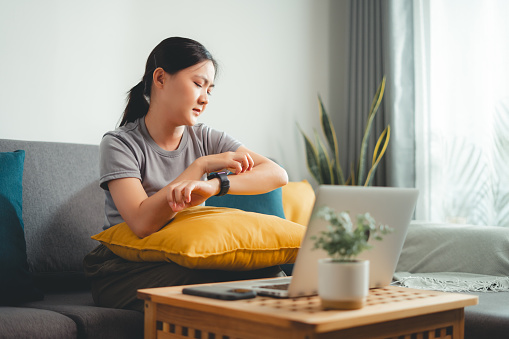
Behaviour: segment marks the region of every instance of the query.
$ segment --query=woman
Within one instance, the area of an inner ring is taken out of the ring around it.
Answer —
[[[174,37],[166,39],[156,46],[148,57],[143,78],[129,93],[128,102],[119,128],[105,134],[100,146],[101,156],[101,172],[100,185],[105,190],[106,198],[105,208],[106,218],[104,229],[125,221],[136,235],[143,238],[161,229],[180,211],[189,207],[199,205],[213,195],[234,194],[262,194],[287,184],[287,174],[281,167],[268,159],[251,151],[228,135],[196,122],[208,105],[217,69],[217,64],[205,47],[191,39]],[[85,271],[92,283],[92,291],[96,304],[101,306],[142,310],[142,301],[136,299],[136,289],[143,288],[279,276],[284,275],[278,266],[249,272],[232,272],[212,270],[192,270],[169,262],[157,263],[141,263],[129,262],[116,256],[104,246],[100,245],[84,259]],[[219,171],[229,171],[236,175],[209,174]]]

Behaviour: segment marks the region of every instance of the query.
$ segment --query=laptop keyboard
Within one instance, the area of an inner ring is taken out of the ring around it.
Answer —
[[[284,283],[286,284],[279,284],[269,285],[257,286],[258,288],[271,289],[284,290],[288,290],[290,284],[288,283]]]

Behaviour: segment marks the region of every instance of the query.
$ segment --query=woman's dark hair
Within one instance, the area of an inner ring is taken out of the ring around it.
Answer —
[[[145,72],[141,81],[128,92],[127,104],[119,126],[123,126],[140,118],[147,114],[149,107],[149,103],[145,97],[150,97],[153,73],[156,68],[160,67],[167,73],[173,75],[181,70],[207,60],[211,60],[217,71],[217,63],[205,47],[198,42],[191,39],[179,37],[171,37],[164,40],[157,45],[150,54],[146,63]]]

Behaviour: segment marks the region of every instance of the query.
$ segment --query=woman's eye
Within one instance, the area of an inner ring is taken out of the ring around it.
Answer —
[[[199,88],[203,88],[203,85],[197,82],[194,82],[195,85]],[[212,95],[211,91],[207,91],[207,95],[210,95],[208,96]]]

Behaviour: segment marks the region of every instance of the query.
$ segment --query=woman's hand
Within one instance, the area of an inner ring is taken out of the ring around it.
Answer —
[[[288,180],[288,176],[285,170],[280,166],[271,160],[252,151],[241,145],[232,155],[232,159],[236,160],[239,159],[236,154],[243,155],[247,154],[255,164],[247,170],[242,175],[231,175],[228,177],[230,182],[230,188],[227,194],[238,195],[249,195],[266,193],[287,184]],[[240,174],[241,172],[235,174]]]
[[[241,151],[236,152],[228,152],[206,156],[199,158],[200,161],[204,162],[203,165],[204,172],[207,173],[215,172],[223,170],[227,170],[235,174],[239,174],[253,170],[254,165],[254,161],[252,157],[249,152]]]
[[[179,212],[189,207],[196,206],[201,204],[210,197],[216,194],[219,190],[218,180],[205,181],[189,180],[183,181],[168,185],[167,200],[170,207],[174,212]]]

